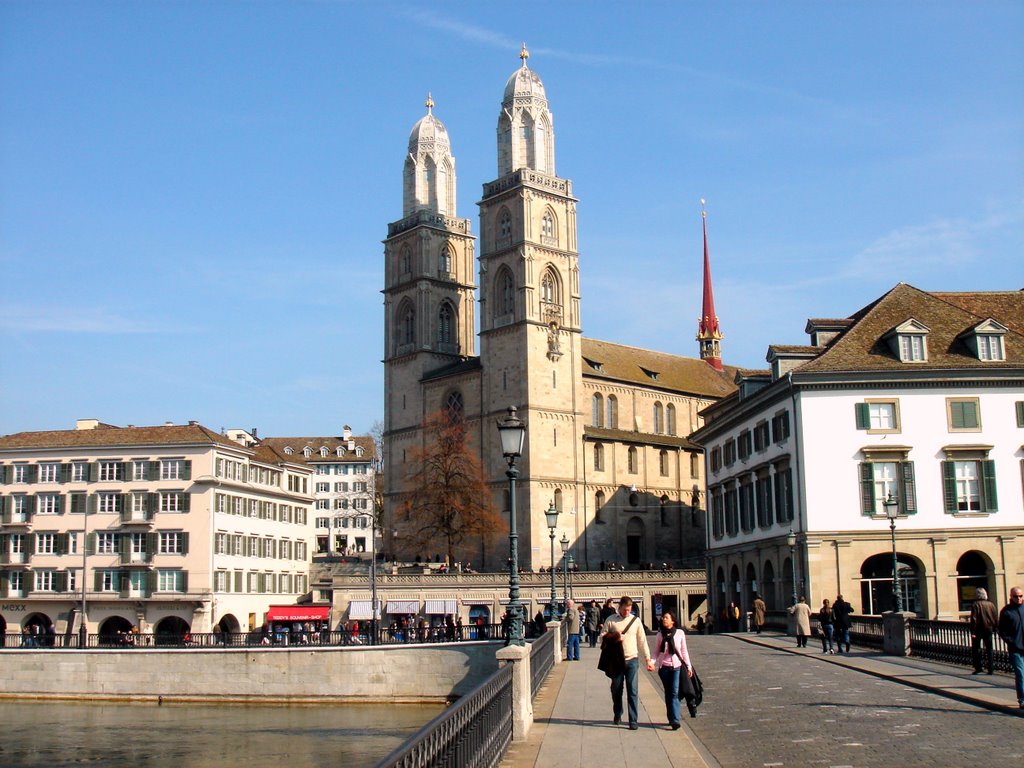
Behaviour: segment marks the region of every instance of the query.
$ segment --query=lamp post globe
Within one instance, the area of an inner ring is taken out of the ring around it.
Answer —
[[[509,545],[509,582],[508,627],[505,644],[521,646],[525,645],[523,634],[523,615],[519,592],[518,563],[518,540],[516,516],[516,481],[520,473],[515,465],[516,461],[522,454],[526,431],[526,425],[517,416],[516,406],[509,406],[506,417],[497,423],[502,452],[508,464],[507,476],[509,483],[509,508],[510,522]]]
[[[883,504],[886,515],[890,523],[892,550],[892,571],[894,606],[895,612],[903,612],[902,592],[898,572],[898,559],[896,547],[895,526],[899,513],[899,503],[890,490]]]
[[[558,520],[559,512],[552,501],[545,513],[546,521],[549,528],[550,548],[550,619],[553,621],[561,619],[561,612],[557,603],[554,552],[555,530]]]
[[[798,600],[798,585],[797,566],[796,553],[795,553],[797,537],[791,528],[786,540],[790,550],[792,569],[792,604],[795,605]]]

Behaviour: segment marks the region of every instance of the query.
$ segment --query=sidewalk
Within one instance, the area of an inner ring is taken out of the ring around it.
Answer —
[[[681,730],[673,731],[668,728],[660,683],[654,674],[642,670],[639,676],[639,731],[629,731],[625,725],[613,726],[608,679],[596,668],[599,649],[581,648],[581,661],[556,664],[534,702],[534,722],[526,742],[514,742],[501,764],[501,768],[562,768],[585,765],[648,766],[655,765],[694,768],[718,768],[719,764],[694,736],[684,709]],[[1012,675],[971,675],[970,670],[917,658],[884,656],[879,652],[854,646],[851,655],[824,655],[811,643],[807,649],[797,649],[793,638],[777,633],[716,635],[717,642],[743,642],[802,655],[982,707],[1012,715],[1024,716],[1016,702]]]
[[[984,674],[974,676],[969,668],[912,657],[887,656],[878,651],[852,645],[850,655],[826,655],[821,653],[819,638],[811,637],[806,649],[797,649],[794,638],[775,632],[765,632],[760,635],[749,633],[735,633],[730,637],[750,643],[798,654],[809,655],[828,663],[837,664],[881,678],[896,681],[912,687],[992,710],[1024,717],[1024,710],[1019,709],[1014,689],[1013,676],[999,673],[991,676]]]

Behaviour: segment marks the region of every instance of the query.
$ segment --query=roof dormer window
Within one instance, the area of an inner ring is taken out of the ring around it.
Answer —
[[[319,452],[321,457],[326,457],[328,453],[328,449],[325,447],[320,447]]]
[[[980,361],[990,362],[995,361],[1006,361],[1004,338],[1008,328],[989,317],[988,319],[969,329],[960,336],[966,344]]]
[[[284,453],[287,455],[291,455],[293,454],[293,450],[290,446],[286,446],[284,449]]]
[[[336,450],[336,455],[339,457],[343,456],[344,452],[344,447],[342,446],[338,446]]]
[[[915,319],[911,318],[893,329],[883,337],[888,343],[894,354],[896,354],[901,362],[907,363],[924,362],[928,361],[927,336],[930,329]]]
[[[308,457],[312,455],[312,451],[309,447],[305,447],[303,450],[303,456]]]

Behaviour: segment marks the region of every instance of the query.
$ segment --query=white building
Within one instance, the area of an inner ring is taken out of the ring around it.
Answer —
[[[113,635],[137,626],[141,632],[209,632],[216,623],[228,631],[245,631],[261,625],[270,603],[291,603],[307,592],[312,539],[310,468],[266,446],[245,446],[195,423],[154,427],[117,427],[82,419],[74,430],[19,433],[0,437],[0,506],[0,632],[18,632],[31,624],[69,634],[79,628],[84,604],[88,632]]]
[[[883,501],[899,504],[895,530],[904,607],[928,618],[955,618],[968,610],[977,587],[986,587],[992,600],[1005,602],[1009,587],[1024,578],[1024,447],[1024,292],[968,293],[929,293],[902,283],[849,318],[808,320],[811,346],[770,346],[768,355],[771,371],[739,371],[737,393],[704,410],[705,425],[690,437],[705,447],[711,516],[708,537],[710,587],[715,614],[730,600],[747,609],[758,590],[772,608],[788,605],[794,592],[806,594],[813,608],[840,592],[862,613],[877,613],[893,609],[891,532]],[[786,542],[791,530],[795,535],[795,547]]]

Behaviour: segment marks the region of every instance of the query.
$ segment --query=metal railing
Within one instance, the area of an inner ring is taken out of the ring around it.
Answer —
[[[230,633],[223,632],[174,634],[151,633],[88,634],[84,647],[120,649],[143,648],[203,648],[208,649],[262,646],[350,646],[431,644],[462,641],[499,640],[504,637],[501,624],[463,626],[462,630],[449,631],[444,627],[397,630],[382,627],[375,634],[368,630],[355,632],[349,631],[303,630],[261,631]],[[78,634],[49,635],[44,632],[40,634],[12,633],[0,635],[0,648],[54,649],[78,649],[82,647]]]
[[[869,615],[851,615],[850,641],[852,645],[864,646],[879,649],[883,648],[883,626],[881,616]]]
[[[554,655],[553,650],[554,636],[553,632],[547,632],[537,640],[530,644],[531,686],[531,700],[535,698],[540,687],[548,674],[554,666]]]
[[[512,738],[513,680],[513,664],[508,664],[498,670],[447,710],[428,723],[403,745],[377,763],[377,768],[491,768],[498,765]]]
[[[970,629],[968,623],[957,621],[909,619],[910,655],[962,666],[973,666]],[[993,632],[993,669],[1008,672],[1012,671],[1008,652],[1004,641]],[[984,647],[980,650],[984,655]]]

